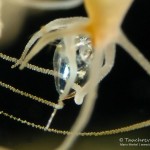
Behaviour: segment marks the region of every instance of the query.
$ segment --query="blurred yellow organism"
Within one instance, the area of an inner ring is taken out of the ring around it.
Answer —
[[[76,7],[82,3],[82,0],[63,0],[59,1],[55,0],[0,0],[0,42],[1,46],[4,45],[9,44],[14,41],[21,31],[23,25],[27,16],[33,11],[42,10],[49,10],[66,9]],[[11,19],[15,17],[17,19]],[[12,29],[13,26],[13,31]]]
[[[65,62],[63,67],[62,63],[54,64],[59,68],[64,68],[66,70],[56,69],[57,75],[55,73],[55,81],[59,78],[65,81],[65,85],[63,89],[59,90],[59,94],[58,105],[54,106],[54,110],[49,120],[45,129],[48,130],[51,123],[57,111],[58,110],[63,108],[63,102],[70,93],[71,88],[75,91],[74,100],[77,105],[82,105],[82,107],[78,117],[71,129],[71,134],[67,135],[67,136],[63,143],[56,150],[68,150],[72,145],[81,131],[85,128],[91,116],[92,111],[94,107],[95,101],[97,97],[97,93],[98,85],[102,80],[111,70],[114,65],[114,62],[116,54],[116,44],[119,44],[150,76],[150,63],[140,52],[128,39],[123,32],[121,28],[121,25],[128,10],[133,2],[133,0],[84,0],[85,7],[89,18],[82,17],[78,17],[57,19],[49,23],[43,27],[37,32],[33,36],[26,45],[24,50],[20,58],[12,67],[13,68],[19,65],[19,68],[22,69],[27,66],[29,61],[37,54],[48,44],[58,39],[61,39],[61,43],[56,51],[56,55],[58,55],[61,60]],[[77,58],[81,59],[83,64],[85,64],[84,69],[81,73],[87,73],[88,78],[83,85],[78,84],[77,79],[84,77],[84,74],[79,74],[79,63],[77,60]],[[77,52],[76,41],[82,41],[83,45],[79,50],[79,55]],[[133,128],[129,129],[125,131],[133,130]],[[63,46],[63,49],[59,48]],[[59,62],[56,59],[55,62]],[[26,3],[27,5],[30,3]]]
[[[89,75],[88,79],[85,84],[81,87],[76,86],[74,89],[75,91],[75,98],[74,96],[75,103],[79,105],[83,103],[81,111],[78,117],[71,130],[72,134],[67,136],[64,142],[58,149],[62,150],[66,150],[70,147],[77,137],[77,133],[82,131],[86,125],[91,115],[97,95],[97,89],[98,85],[103,78],[109,73],[112,68],[114,64],[115,54],[115,45],[118,44],[123,47],[126,52],[150,75],[150,63],[140,52],[127,38],[124,34],[121,29],[121,25],[128,10],[133,2],[133,0],[84,0],[85,7],[88,13],[89,19],[77,17],[78,18],[73,18],[59,19],[49,23],[34,35],[26,46],[24,51],[21,57],[17,63],[12,67],[14,67],[21,63],[20,69],[23,69],[28,62],[40,51],[44,48],[44,46],[53,41],[60,38],[64,43],[65,50],[61,51],[60,57],[64,58],[65,56],[68,60],[69,68],[69,76],[67,80],[63,91],[60,95],[58,103],[62,109],[63,105],[63,101],[67,96],[75,83],[78,76],[78,65],[76,59],[77,55],[75,45],[75,41],[76,37],[80,35],[88,37],[91,39],[92,49],[93,49],[91,59],[87,60],[89,65]],[[55,115],[58,108],[55,108],[53,113],[48,123],[46,128],[48,128],[51,123],[53,118]],[[36,41],[38,42],[30,49]]]
[[[3,26],[1,16],[2,16],[1,12],[2,6],[2,0],[0,0],[0,36],[1,38],[2,30]]]

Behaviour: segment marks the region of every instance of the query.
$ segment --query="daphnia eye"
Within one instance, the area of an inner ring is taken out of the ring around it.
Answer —
[[[87,81],[89,74],[89,66],[93,56],[93,49],[91,45],[91,41],[88,37],[82,36],[76,36],[75,39],[76,60],[77,68],[77,76],[75,82],[75,83],[81,85],[79,86],[83,86]],[[65,45],[63,39],[62,39],[59,44],[56,45],[56,47],[53,59],[53,65],[54,69],[57,73],[62,75],[62,78],[56,77],[55,78],[55,83],[56,89],[59,94],[62,94],[64,91],[65,86],[68,79],[70,75],[70,68],[68,58],[63,52],[65,51]]]

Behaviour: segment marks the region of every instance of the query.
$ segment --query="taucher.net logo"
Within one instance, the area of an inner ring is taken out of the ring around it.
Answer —
[[[119,142],[120,146],[125,147],[150,147],[150,137],[149,139],[147,138],[138,138],[140,137],[136,138],[130,138],[124,137],[126,138],[119,138]]]

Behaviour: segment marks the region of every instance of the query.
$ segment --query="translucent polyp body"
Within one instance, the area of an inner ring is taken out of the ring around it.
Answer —
[[[77,76],[75,82],[75,83],[81,85],[79,86],[83,86],[87,81],[89,74],[89,66],[92,59],[93,54],[93,50],[91,44],[91,42],[89,38],[84,36],[76,36],[75,41],[76,58],[77,68]],[[70,70],[69,61],[64,52],[65,50],[65,45],[63,40],[61,40],[59,44],[56,47],[56,48],[53,59],[53,65],[54,69],[57,73],[62,75],[62,78],[58,77],[59,76],[55,77],[55,83],[56,89],[60,95],[61,94],[62,94],[64,90],[66,83],[70,75]],[[72,91],[71,89],[70,94]]]

